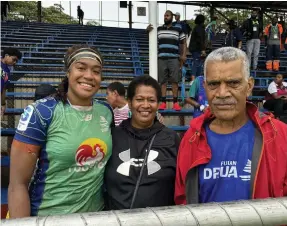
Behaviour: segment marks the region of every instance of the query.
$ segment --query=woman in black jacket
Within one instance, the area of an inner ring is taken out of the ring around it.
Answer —
[[[192,66],[192,74],[191,79],[192,81],[197,77],[201,75],[202,67],[202,62],[201,57],[206,55],[205,50],[206,45],[205,41],[206,37],[204,24],[205,18],[202,14],[196,16],[195,22],[196,26],[194,28],[192,32],[189,46],[189,50],[192,56],[193,63]]]
[[[178,135],[172,130],[166,127],[156,119],[156,113],[158,109],[161,93],[160,87],[156,80],[149,76],[138,76],[130,84],[128,88],[128,98],[129,104],[132,114],[131,118],[123,121],[119,127],[115,127],[112,132],[113,140],[113,148],[112,155],[106,167],[105,176],[105,183],[107,191],[107,202],[106,209],[124,209],[174,205],[174,193],[177,153],[180,141]]]

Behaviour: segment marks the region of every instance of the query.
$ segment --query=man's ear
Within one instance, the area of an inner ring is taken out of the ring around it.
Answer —
[[[254,87],[254,81],[255,81],[253,77],[249,77],[248,80],[247,96],[247,97],[250,96]]]

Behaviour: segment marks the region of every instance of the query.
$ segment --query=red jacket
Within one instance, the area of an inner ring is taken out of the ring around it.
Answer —
[[[255,131],[255,139],[252,157],[251,176],[251,194],[250,199],[255,199],[271,197],[280,197],[287,196],[287,125],[280,121],[273,118],[272,114],[266,114],[259,112],[257,107],[251,103],[247,103],[247,112],[250,119],[254,122],[257,127]],[[206,164],[211,160],[212,156],[211,150],[207,142],[206,133],[204,127],[204,123],[210,120],[214,117],[208,109],[205,114],[192,120],[189,128],[181,142],[177,162],[177,167],[175,189],[175,204],[189,204],[198,203],[198,166],[202,164]]]

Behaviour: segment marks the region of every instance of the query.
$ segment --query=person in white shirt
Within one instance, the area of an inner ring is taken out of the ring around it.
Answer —
[[[283,75],[281,74],[277,74],[276,77],[273,82],[270,83],[268,87],[268,92],[265,98],[266,102],[265,100],[263,107],[268,110],[270,111],[274,111],[275,118],[276,117],[278,117],[284,113],[284,110],[287,110],[287,82],[283,82]]]
[[[111,82],[107,88],[107,101],[111,106],[113,108],[115,125],[117,126],[120,125],[121,122],[126,119],[129,118],[129,114],[130,110],[128,104],[128,103],[125,97],[126,92],[125,88],[123,84],[119,82],[113,82],[112,84]]]

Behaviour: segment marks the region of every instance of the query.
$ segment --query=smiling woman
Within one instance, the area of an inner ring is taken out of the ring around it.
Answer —
[[[111,154],[112,145],[111,128],[114,124],[112,110],[105,104],[93,99],[100,86],[103,60],[100,54],[97,50],[86,45],[82,45],[69,48],[65,57],[65,67],[68,75],[59,86],[58,93],[53,97],[48,97],[37,101],[27,107],[21,117],[11,149],[10,181],[8,199],[10,218],[17,218],[31,216],[41,216],[87,212],[93,212],[102,210],[104,206],[103,194],[102,189],[105,166]],[[30,184],[34,169],[37,161],[37,169]]]
[[[160,87],[156,80],[149,76],[138,76],[129,85],[127,93],[129,105],[132,113],[131,119],[126,120],[112,130],[113,138],[113,148],[112,155],[107,165],[105,173],[105,182],[107,190],[107,209],[119,209],[138,208],[173,205],[176,160],[179,143],[179,138],[175,131],[169,129],[159,122],[156,117],[156,112],[158,109],[161,92]]]

